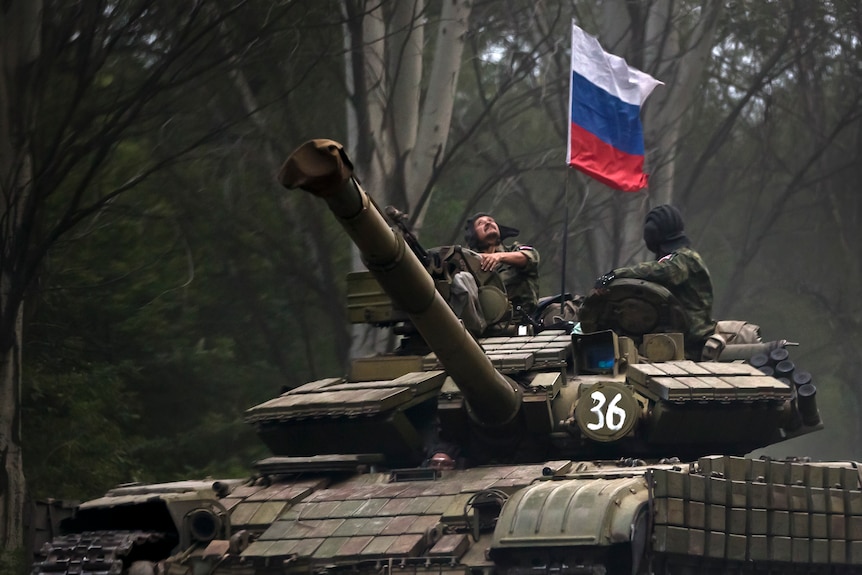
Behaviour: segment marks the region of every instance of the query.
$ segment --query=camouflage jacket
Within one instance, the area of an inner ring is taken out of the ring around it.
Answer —
[[[613,270],[614,277],[641,279],[659,284],[668,289],[679,301],[686,311],[689,323],[689,331],[686,335],[686,348],[697,348],[703,345],[704,341],[715,330],[715,322],[712,317],[713,291],[710,275],[705,263],[697,252],[684,246],[658,260]]]
[[[538,265],[540,260],[538,251],[533,247],[520,244],[516,242],[509,246],[499,245],[495,251],[500,252],[521,252],[529,259],[526,266],[521,268],[507,264],[499,264],[496,269],[502,280],[506,289],[508,298],[512,303],[513,307],[521,306],[525,313],[530,314],[536,309],[538,298]]]

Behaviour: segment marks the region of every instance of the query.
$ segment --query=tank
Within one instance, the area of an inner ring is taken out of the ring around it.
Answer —
[[[425,251],[401,225],[382,213],[358,183],[342,146],[330,140],[314,140],[298,148],[281,168],[280,182],[322,198],[360,251],[368,270],[349,278],[348,314],[353,322],[393,327],[401,342],[395,352],[354,360],[347,375],[310,382],[248,409],[246,418],[272,452],[248,478],[120,486],[85,504],[59,526],[62,533],[41,548],[31,573],[89,573],[253,575],[304,573],[508,574],[767,573],[862,573],[862,496],[858,464],[745,457],[753,450],[822,428],[812,377],[791,363],[786,340],[737,344],[722,342],[707,362],[684,359],[685,316],[671,294],[659,286],[635,280],[615,280],[605,293],[588,296],[580,307],[580,329],[570,321],[514,320],[510,310],[500,309],[500,285],[491,275],[475,277],[493,318],[486,333],[474,337],[447,302],[452,266],[472,272],[473,253],[458,246]]]

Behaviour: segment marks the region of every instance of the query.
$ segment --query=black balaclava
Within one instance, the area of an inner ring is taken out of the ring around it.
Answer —
[[[644,226],[644,240],[648,249],[660,258],[680,248],[689,246],[690,242],[684,232],[684,224],[681,214],[674,206],[666,204],[655,207],[647,214]]]
[[[466,222],[464,230],[464,238],[465,242],[469,248],[475,251],[479,251],[486,246],[480,246],[476,236],[474,224],[476,219],[484,216],[493,217],[491,214],[484,212],[477,212],[470,217]],[[518,229],[501,225],[498,221],[497,223],[500,233],[500,242],[502,243],[505,239],[518,236],[520,232]]]

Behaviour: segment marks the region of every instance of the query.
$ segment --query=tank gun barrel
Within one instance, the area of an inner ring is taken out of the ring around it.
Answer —
[[[359,250],[366,265],[396,305],[407,313],[415,326],[464,395],[475,419],[486,426],[501,426],[512,420],[520,409],[520,391],[516,385],[497,371],[478,343],[467,331],[436,288],[433,279],[399,234],[394,232],[378,208],[352,176],[353,167],[340,144],[331,140],[312,140],[299,147],[288,157],[279,174],[279,182],[288,189],[299,188],[324,199],[333,213]]]

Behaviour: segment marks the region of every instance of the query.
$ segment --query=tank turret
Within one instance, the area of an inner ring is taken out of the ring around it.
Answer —
[[[820,427],[815,417],[802,418],[796,388],[744,362],[684,362],[682,334],[686,317],[665,288],[635,280],[617,280],[607,295],[587,298],[582,309],[582,324],[593,333],[579,334],[550,330],[534,335],[474,338],[448,305],[431,274],[354,178],[351,164],[340,144],[329,140],[314,140],[298,148],[283,165],[278,179],[287,188],[300,188],[324,199],[359,250],[378,287],[418,331],[431,353],[415,356],[400,354],[358,360],[349,379],[308,384],[249,410],[249,418],[277,456],[296,457],[345,454],[372,456],[386,465],[416,465],[437,448],[459,453],[472,463],[537,461],[560,458],[675,457],[693,458],[712,453],[741,454]],[[365,394],[364,418],[356,416],[361,410],[343,408],[349,397],[371,384],[380,395]],[[802,406],[805,413],[816,412],[806,395]],[[766,349],[766,344],[745,348],[751,353]]]

